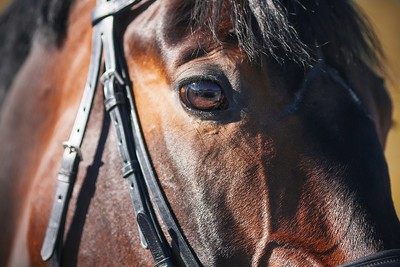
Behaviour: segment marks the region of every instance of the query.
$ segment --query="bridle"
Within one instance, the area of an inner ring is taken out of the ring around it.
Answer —
[[[64,149],[61,166],[57,176],[57,184],[56,191],[49,221],[41,251],[42,260],[46,261],[50,259],[53,266],[60,266],[64,227],[69,203],[78,170],[79,163],[82,158],[80,150],[88,122],[98,81],[102,82],[104,90],[104,109],[108,112],[118,140],[118,148],[122,163],[122,176],[126,179],[131,199],[142,246],[150,250],[156,266],[165,267],[173,266],[171,247],[178,254],[185,266],[195,267],[201,265],[180,229],[154,173],[144,140],[134,101],[132,87],[123,53],[118,38],[114,38],[116,21],[123,15],[130,11],[133,6],[137,4],[142,0],[97,0],[97,4],[92,14],[93,33],[92,40],[92,48],[89,71],[83,95],[69,140],[63,143]],[[376,257],[364,259],[350,265],[342,265],[342,267],[353,266],[398,266],[390,263],[400,264],[400,250],[382,252]],[[165,226],[172,242],[172,246],[168,244],[166,237],[161,229],[161,225]],[[369,261],[377,261],[388,265],[368,265]],[[104,63],[104,73],[99,75]],[[155,208],[157,210],[161,223],[155,213]]]
[[[91,58],[88,77],[78,112],[69,140],[64,143],[64,151],[61,167],[57,176],[57,188],[49,222],[41,252],[43,260],[48,260],[52,258],[53,265],[59,265],[61,252],[63,231],[68,205],[78,169],[79,162],[82,158],[80,150],[93,102],[103,58],[104,58],[104,71],[100,79],[104,86],[104,101],[105,109],[109,113],[118,141],[118,148],[122,163],[122,174],[127,182],[141,239],[142,246],[150,250],[155,262],[155,266],[173,266],[170,247],[167,242],[154,211],[151,198],[172,240],[174,247],[179,248],[178,254],[186,266],[200,266],[198,259],[192,251],[181,231],[154,174],[146,148],[140,126],[132,94],[132,85],[129,78],[124,57],[115,34],[115,21],[141,0],[116,0],[112,1],[98,0],[97,5],[92,14],[93,33]]]

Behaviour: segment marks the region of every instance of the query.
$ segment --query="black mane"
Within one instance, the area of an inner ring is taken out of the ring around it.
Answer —
[[[12,82],[14,77],[26,59],[30,51],[35,34],[40,33],[37,37],[46,44],[61,46],[66,34],[69,11],[69,8],[73,0],[14,0],[6,10],[1,14],[0,19],[0,48],[1,65],[0,66],[0,107]]]
[[[15,0],[1,15],[0,20],[0,37],[0,55],[1,59],[0,72],[0,106],[16,73],[26,58],[30,50],[34,30],[36,27],[39,1],[35,0],[29,5],[24,1]]]
[[[175,12],[180,15],[170,20],[176,23],[187,22],[193,31],[201,30],[212,34],[218,42],[218,32],[222,21],[228,18],[231,29],[230,33],[236,40],[240,48],[246,52],[253,60],[261,53],[269,55],[279,60],[287,58],[303,65],[309,64],[315,56],[316,47],[333,47],[337,58],[346,61],[357,59],[366,63],[373,67],[380,67],[380,60],[382,53],[378,42],[361,12],[349,0],[231,0],[174,0],[185,7],[178,10],[184,10],[185,14]],[[0,54],[2,61],[0,72],[0,104],[15,75],[30,51],[33,36],[38,33],[38,37],[47,44],[61,46],[66,36],[70,8],[74,0],[28,0],[15,0],[0,18],[0,35],[5,37],[0,39]]]
[[[374,67],[379,67],[382,54],[380,46],[365,17],[350,0],[317,0],[313,1],[305,0],[235,0],[231,1],[221,0],[206,1],[202,0],[187,1],[192,3],[191,18],[191,26],[195,30],[209,30],[218,38],[218,26],[225,10],[230,9],[230,22],[239,46],[252,58],[257,57],[259,53],[270,55],[279,60],[282,55],[299,63],[306,64],[315,56],[316,47],[332,46],[339,58],[349,61],[353,59],[358,59]]]

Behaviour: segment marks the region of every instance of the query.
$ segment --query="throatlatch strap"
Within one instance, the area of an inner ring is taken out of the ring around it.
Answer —
[[[65,220],[70,198],[78,169],[79,162],[82,158],[80,148],[83,140],[92,106],[100,70],[100,65],[102,49],[99,29],[96,26],[93,31],[92,48],[89,72],[83,95],[70,137],[68,142],[64,142],[64,150],[61,167],[58,174],[56,192],[48,225],[42,247],[41,252],[42,259],[46,261],[50,259],[55,253],[59,253],[62,243]],[[59,255],[56,255],[53,265],[58,266]]]

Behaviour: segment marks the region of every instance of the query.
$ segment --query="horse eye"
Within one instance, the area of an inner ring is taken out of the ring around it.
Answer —
[[[210,81],[196,81],[183,86],[180,89],[180,96],[181,100],[188,108],[195,109],[203,111],[208,111],[220,109],[225,109],[227,106],[227,102],[224,96],[222,88],[214,82]]]

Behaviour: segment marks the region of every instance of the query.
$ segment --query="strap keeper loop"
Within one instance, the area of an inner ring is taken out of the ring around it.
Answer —
[[[125,84],[124,80],[118,72],[114,69],[110,69],[106,71],[105,71],[102,75],[100,79],[101,82],[104,86],[107,81],[113,79],[111,78],[115,78],[120,85],[124,85]]]
[[[136,171],[138,170],[139,166],[138,162],[135,160],[130,160],[132,161],[127,161],[127,162],[123,164],[122,171],[123,177],[126,178],[131,174]]]
[[[123,94],[118,92],[112,96],[106,99],[105,99],[104,103],[106,111],[108,112],[116,106],[121,104],[125,103]]]
[[[70,172],[62,170],[61,169],[58,173],[57,178],[58,181],[70,184],[71,183],[73,178],[76,174],[75,172]]]

